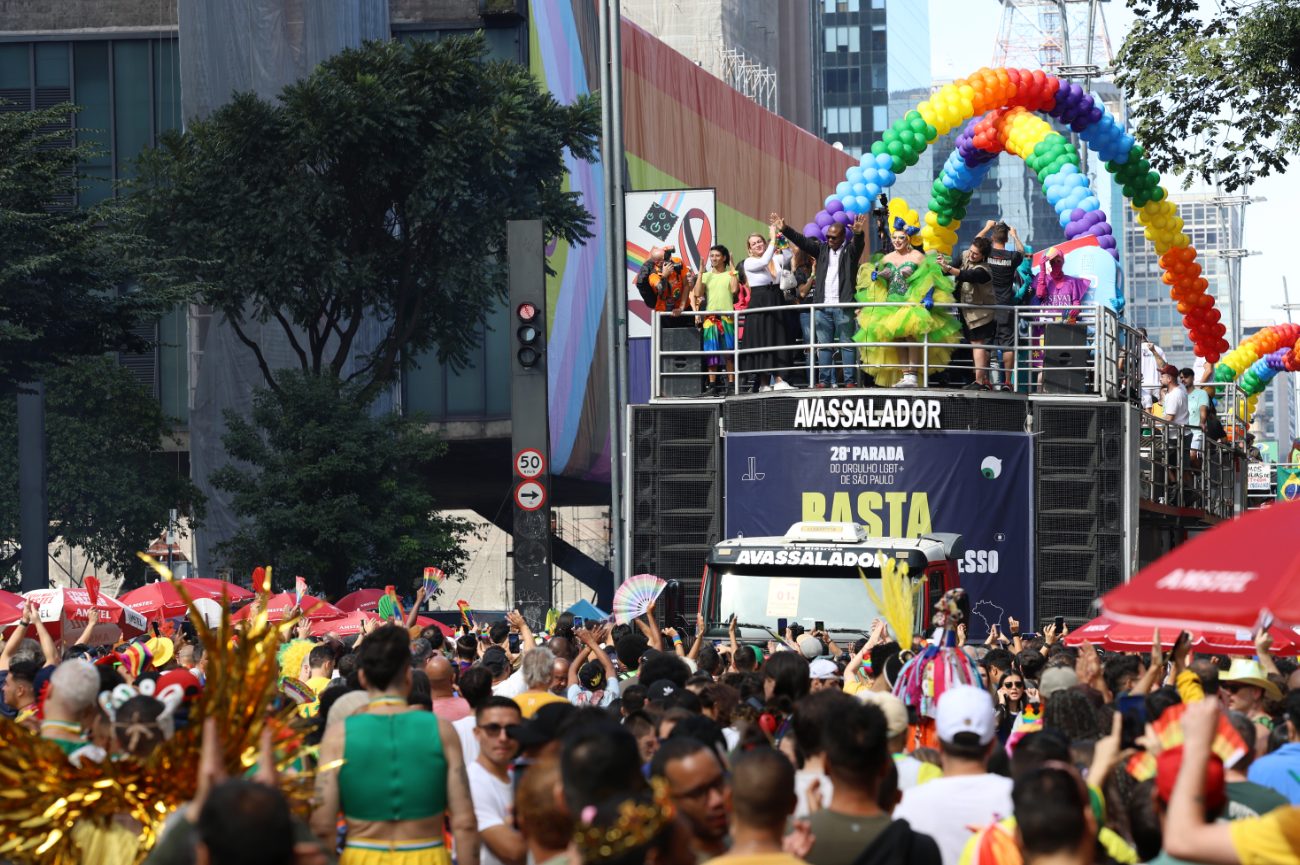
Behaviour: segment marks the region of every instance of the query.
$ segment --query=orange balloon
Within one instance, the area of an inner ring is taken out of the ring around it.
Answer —
[[[1202,277],[1195,280],[1195,284],[1198,291],[1204,291],[1208,287],[1209,283],[1205,278]]]
[[[1187,266],[1186,271],[1187,275],[1194,277],[1199,277],[1202,271],[1201,265],[1192,263]]]
[[[1181,248],[1180,253],[1181,260],[1185,263],[1191,263],[1197,256],[1197,252],[1194,247],[1190,246]]]
[[[1167,271],[1163,273],[1161,278],[1163,283],[1167,285],[1174,285],[1177,281],[1173,274]]]
[[[1170,289],[1169,295],[1172,300],[1178,301],[1183,299],[1184,294],[1179,287],[1175,286]]]
[[[1183,315],[1188,314],[1193,307],[1189,300],[1184,299],[1177,304],[1178,312]]]
[[[1206,308],[1213,306],[1214,302],[1213,298],[1202,293],[1195,295],[1195,302],[1199,307]]]

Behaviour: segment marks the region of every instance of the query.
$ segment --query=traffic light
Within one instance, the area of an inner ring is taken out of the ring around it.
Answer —
[[[517,357],[521,366],[525,368],[532,368],[540,358],[540,348],[539,341],[540,335],[538,309],[530,301],[519,304],[516,311],[520,324],[517,329],[517,339],[520,346],[517,351]]]

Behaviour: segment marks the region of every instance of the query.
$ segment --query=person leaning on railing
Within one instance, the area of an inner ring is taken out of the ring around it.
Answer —
[[[818,288],[804,299],[807,303],[854,303],[855,279],[859,261],[867,246],[866,234],[869,217],[859,213],[852,227],[852,235],[846,243],[846,227],[835,222],[826,229],[827,240],[823,242],[805,237],[774,212],[770,217],[775,228],[796,247],[815,259],[814,285]],[[857,321],[851,308],[832,307],[815,310],[813,326],[818,344],[830,344],[838,336],[841,343],[852,343]],[[819,381],[816,387],[830,387],[833,383],[832,350],[828,347],[818,349]],[[851,349],[842,350],[842,364],[852,364]]]
[[[961,303],[993,307],[996,303],[992,270],[988,258],[992,244],[986,237],[978,236],[973,239],[969,249],[962,252],[954,262],[949,265],[941,255],[939,261],[941,269],[954,279],[957,295]],[[962,308],[961,313],[967,337],[972,346],[982,346],[992,342],[997,345],[997,323],[994,309]],[[976,380],[963,389],[989,391],[989,350],[982,348],[972,348]]]

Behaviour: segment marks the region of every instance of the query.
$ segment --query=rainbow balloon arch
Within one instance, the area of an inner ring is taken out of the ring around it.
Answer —
[[[824,239],[825,228],[836,221],[847,228],[859,213],[869,213],[875,196],[890,187],[936,139],[964,123],[955,148],[933,185],[923,220],[901,198],[890,201],[890,214],[922,229],[911,242],[950,255],[967,205],[999,154],[1005,151],[1019,157],[1037,174],[1046,197],[1058,213],[1066,241],[1090,235],[1118,261],[1118,252],[1113,230],[1087,176],[1080,172],[1077,147],[1035,114],[1043,113],[1070,127],[1115,177],[1159,257],[1162,275],[1194,346],[1195,354],[1215,366],[1215,381],[1226,382],[1240,378],[1248,412],[1253,412],[1256,397],[1280,370],[1300,371],[1300,325],[1279,325],[1257,332],[1230,352],[1224,325],[1188,235],[1182,231],[1184,222],[1141,148],[1094,95],[1040,70],[983,68],[966,79],[958,79],[896,121],[825,202],[825,209],[803,228],[806,236]]]

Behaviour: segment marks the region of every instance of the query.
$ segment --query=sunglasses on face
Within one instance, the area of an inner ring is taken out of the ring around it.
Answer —
[[[1009,689],[1023,689],[1023,682],[1014,680],[1010,681],[1004,681],[1003,684],[1004,688]]]
[[[507,726],[499,724],[491,723],[492,724],[478,725],[478,729],[482,731],[489,738],[497,738],[507,731]]]
[[[1220,687],[1225,691],[1232,694],[1238,693],[1243,686],[1237,683],[1220,682]]]

